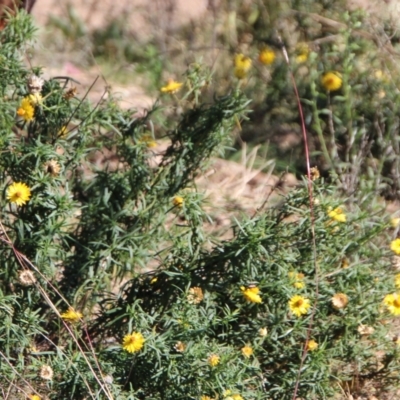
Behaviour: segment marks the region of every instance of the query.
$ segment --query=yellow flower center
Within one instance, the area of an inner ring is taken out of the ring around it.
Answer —
[[[400,309],[400,299],[398,298],[396,298],[393,302],[393,303],[395,307],[399,307]]]

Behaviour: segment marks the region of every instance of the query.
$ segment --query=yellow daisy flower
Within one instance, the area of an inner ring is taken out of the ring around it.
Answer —
[[[182,208],[184,203],[184,198],[180,196],[175,196],[172,201],[174,206],[180,208]]]
[[[259,54],[258,59],[262,64],[267,65],[271,65],[275,60],[276,56],[275,52],[271,49],[267,47],[265,47],[265,48],[261,50]]]
[[[341,88],[342,84],[342,80],[341,75],[337,72],[331,71],[324,74],[321,79],[322,86],[328,91],[335,91]]]
[[[220,362],[220,358],[219,356],[215,354],[211,354],[208,358],[207,360],[209,365],[212,367],[213,367],[217,366]]]
[[[20,106],[17,111],[17,115],[18,115],[28,122],[32,120],[34,117],[34,106],[33,106],[29,97],[25,97],[21,102]]]
[[[66,321],[71,323],[75,323],[81,320],[83,316],[80,312],[73,310],[75,309],[71,307],[70,306],[66,312],[61,314],[61,318]]]
[[[310,307],[310,300],[305,298],[304,297],[299,295],[295,295],[288,302],[291,312],[298,317],[303,316],[301,315],[307,314],[308,310]]]
[[[390,313],[396,316],[400,315],[400,295],[396,293],[392,294],[386,295],[383,301],[387,308]]]
[[[396,238],[398,239],[393,240],[390,245],[390,248],[395,254],[400,255],[400,238]]]
[[[308,341],[307,346],[307,350],[309,351],[313,351],[317,349],[319,345],[318,344],[315,340],[312,339]]]
[[[310,51],[310,50],[309,46],[305,43],[299,43],[296,47],[296,59],[295,59],[298,64],[306,62],[308,58]]]
[[[171,79],[169,81],[168,79],[167,85],[166,85],[160,89],[162,93],[169,93],[171,94],[176,92],[179,91],[183,84],[183,83],[178,82]]]
[[[234,68],[234,73],[235,77],[239,79],[243,79],[246,77],[247,73],[250,69],[252,64],[252,60],[248,57],[247,57],[242,54],[235,54],[234,60],[235,70]]]
[[[32,400],[41,400],[41,397],[37,395],[33,394],[28,397]]]
[[[332,219],[338,222],[346,222],[346,215],[343,210],[342,208],[338,207],[334,209],[330,208],[328,210],[328,216]]]
[[[259,294],[259,289],[258,287],[254,287],[246,288],[242,286],[241,289],[243,295],[248,302],[257,303],[262,303],[262,300]]]
[[[18,205],[16,206],[21,206],[27,203],[29,200],[31,196],[31,192],[29,187],[24,183],[20,182],[15,182],[9,186],[7,190],[6,195],[7,199],[12,203],[16,203]]]
[[[249,358],[253,353],[253,348],[247,345],[245,346],[241,349],[241,351],[244,357]]]
[[[392,227],[392,228],[396,228],[399,227],[400,223],[400,218],[396,217],[394,217],[390,219],[390,223]]]
[[[142,334],[138,332],[133,332],[132,334],[128,334],[124,336],[122,346],[124,350],[130,353],[134,353],[140,351],[143,347],[145,340]]]

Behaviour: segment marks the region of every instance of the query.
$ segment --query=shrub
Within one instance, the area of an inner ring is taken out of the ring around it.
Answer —
[[[186,95],[175,97],[183,110],[172,128],[163,132],[171,143],[163,154],[153,152],[155,116],[162,120],[159,105],[140,117],[132,110],[122,111],[113,97],[94,106],[75,95],[75,88],[58,79],[43,80],[37,67],[33,75],[21,64],[21,56],[34,31],[29,18],[21,12],[0,34],[1,133],[0,179],[2,198],[2,236],[0,279],[0,314],[3,320],[0,337],[0,382],[4,392],[36,399],[40,398],[197,399],[291,399],[297,386],[297,395],[307,399],[330,398],[341,391],[361,392],[369,381],[378,382],[383,391],[398,383],[398,343],[392,341],[390,315],[400,313],[397,289],[399,278],[388,272],[389,234],[395,235],[384,213],[374,201],[346,202],[322,179],[300,185],[273,208],[260,209],[253,218],[243,216],[234,223],[232,239],[222,241],[212,237],[203,227],[210,218],[202,209],[203,195],[196,190],[195,179],[209,158],[227,143],[232,127],[245,117],[248,101],[238,89],[205,103],[209,74],[197,64],[190,67],[182,87],[172,82],[163,89],[164,93],[186,88]],[[392,241],[391,252],[400,253],[398,242]],[[314,201],[307,189],[313,187]]]

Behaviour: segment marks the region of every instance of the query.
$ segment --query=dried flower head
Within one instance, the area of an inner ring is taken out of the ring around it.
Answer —
[[[315,340],[312,339],[307,342],[307,350],[309,351],[313,351],[317,349],[319,345],[318,344]]]
[[[44,168],[45,172],[49,174],[53,177],[55,177],[59,175],[61,168],[57,161],[53,159],[48,161],[44,164]]]
[[[188,292],[187,299],[189,304],[198,304],[202,301],[204,297],[202,289],[199,287],[194,287],[189,289],[189,294]]]
[[[142,334],[138,332],[133,332],[132,334],[128,334],[124,336],[122,346],[124,350],[130,353],[134,353],[140,351],[143,347],[145,340]]]
[[[32,74],[28,79],[27,85],[30,94],[36,94],[41,93],[44,82],[44,80],[36,75]]]
[[[262,301],[261,297],[259,293],[260,291],[258,287],[250,287],[246,288],[242,286],[241,289],[242,292],[244,297],[248,302],[257,303],[262,303]]]
[[[396,256],[396,255],[392,257],[391,262],[392,266],[394,270],[400,270],[400,256]]]
[[[33,106],[29,97],[25,97],[25,98],[21,100],[20,106],[17,110],[17,115],[21,117],[26,121],[28,122],[32,120],[33,120],[35,111]]]
[[[244,357],[249,358],[253,353],[253,348],[247,345],[245,346],[241,349],[241,351]]]
[[[341,261],[341,268],[345,269],[349,267],[350,264],[348,259],[345,256]]]
[[[207,361],[210,366],[213,367],[217,366],[220,362],[220,358],[219,356],[215,354],[211,354],[208,358]]]
[[[390,249],[397,255],[399,255],[400,253],[400,238],[396,238],[398,239],[393,240],[390,245]]]
[[[301,315],[307,314],[308,310],[310,307],[310,300],[299,295],[294,295],[289,301],[289,307],[292,313],[298,317],[303,316]]]
[[[348,298],[346,294],[342,293],[336,293],[332,298],[331,300],[332,304],[335,309],[342,309],[346,307],[348,303]]]
[[[335,91],[341,88],[342,84],[342,81],[341,74],[335,71],[331,71],[324,74],[321,79],[322,86],[328,91]]]
[[[61,314],[61,318],[66,321],[71,323],[75,323],[81,320],[83,316],[80,312],[74,310],[74,308],[70,307],[69,307],[67,311],[65,313]]]
[[[373,327],[361,324],[360,324],[357,329],[358,333],[363,336],[372,335],[370,334],[374,333],[374,329]]]
[[[184,342],[178,341],[174,346],[174,348],[176,351],[181,353],[185,351],[186,347],[186,344],[182,343]]]
[[[167,93],[171,94],[176,92],[179,91],[183,84],[183,83],[178,82],[171,79],[169,81],[168,79],[167,85],[166,85],[160,89],[162,93]]]
[[[36,280],[35,276],[34,276],[33,272],[32,272],[28,270],[23,270],[25,271],[19,271],[18,276],[19,281],[22,285],[27,286],[31,286],[35,284]]]
[[[265,328],[260,328],[258,332],[259,336],[262,337],[266,337],[268,333],[268,332],[267,328],[263,327]]]
[[[320,178],[320,173],[318,167],[312,167],[310,170],[311,180],[314,181]]]
[[[52,380],[53,376],[53,371],[51,367],[47,365],[43,365],[41,368],[40,373],[40,377],[45,380]]]
[[[73,98],[77,95],[77,89],[76,87],[72,87],[66,91],[63,97],[65,98],[63,99],[69,100]]]
[[[15,182],[9,186],[7,190],[6,196],[8,200],[12,203],[18,204],[17,205],[17,206],[21,206],[27,203],[29,200],[31,196],[31,192],[29,187],[24,183],[20,182]]]

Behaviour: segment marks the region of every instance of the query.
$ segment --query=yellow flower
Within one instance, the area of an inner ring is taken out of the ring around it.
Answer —
[[[207,360],[209,365],[212,367],[213,367],[217,366],[220,362],[220,358],[219,356],[215,354],[211,354],[208,358]]]
[[[20,182],[15,182],[9,186],[7,190],[6,196],[8,200],[12,203],[16,203],[18,205],[16,206],[21,206],[27,203],[29,200],[31,196],[31,192],[29,187],[24,183]]]
[[[293,286],[298,289],[301,289],[305,287],[305,283],[303,282],[304,278],[304,274],[301,273],[289,272],[289,274],[288,274],[291,279],[295,280],[295,282],[293,282]]]
[[[174,206],[180,208],[182,208],[184,203],[184,201],[183,197],[179,196],[175,196],[172,201]]]
[[[262,300],[259,294],[259,289],[258,287],[254,287],[246,288],[242,286],[241,288],[243,295],[248,302],[257,303],[262,303]]]
[[[147,133],[143,135],[139,141],[139,143],[142,143],[146,145],[148,149],[149,148],[152,148],[157,147],[157,143],[154,139],[151,134]]]
[[[58,131],[57,136],[60,138],[64,138],[66,137],[68,133],[68,129],[67,126],[64,126]]]
[[[310,51],[310,50],[309,46],[305,43],[299,43],[296,47],[296,62],[300,64],[301,63],[303,63],[307,61]]]
[[[392,294],[390,294],[385,296],[383,302],[386,306],[389,312],[395,316],[400,315],[400,295],[396,293]]]
[[[66,321],[71,323],[75,323],[81,320],[83,316],[80,312],[75,311],[74,308],[70,307],[69,307],[67,311],[65,313],[61,314],[61,318]]]
[[[348,303],[348,298],[346,294],[342,293],[336,293],[332,298],[331,300],[332,304],[335,309],[342,309],[346,307]]]
[[[271,49],[267,47],[260,51],[259,56],[258,58],[261,63],[265,65],[271,65],[275,60],[276,56],[275,52]]]
[[[393,228],[397,228],[400,224],[400,218],[396,217],[398,218],[391,218],[390,223],[392,227]]]
[[[341,75],[337,72],[331,71],[324,74],[321,79],[322,86],[328,91],[335,91],[341,88],[342,84],[342,80]]]
[[[138,332],[133,332],[132,334],[128,334],[124,336],[122,346],[124,350],[130,353],[134,353],[140,351],[143,347],[145,340],[142,334]]]
[[[41,400],[40,396],[33,394],[28,397],[32,400]]]
[[[231,396],[233,400],[243,400],[243,397],[241,395],[237,394],[234,394]]]
[[[390,249],[396,254],[399,255],[400,253],[400,238],[396,238],[398,239],[393,240],[390,245]]]
[[[182,87],[183,83],[178,82],[171,79],[169,81],[168,79],[167,85],[163,87],[160,89],[162,93],[169,93],[171,94],[177,92]]]
[[[236,54],[234,58],[234,63],[235,67],[234,72],[235,77],[239,79],[243,79],[246,77],[247,73],[251,67],[252,63],[251,58],[247,57],[242,54]]]
[[[338,222],[346,222],[346,215],[342,209],[343,208],[338,207],[334,209],[330,208],[328,210],[328,216],[334,220]]]
[[[298,289],[303,289],[305,286],[304,282],[298,281],[294,283],[293,286]]]
[[[20,106],[17,111],[17,114],[21,117],[26,121],[31,121],[34,117],[34,106],[33,106],[29,97],[25,97],[21,102]]]
[[[43,99],[40,93],[36,93],[28,95],[29,100],[32,106],[34,106],[42,104],[43,100]]]
[[[309,351],[313,351],[317,349],[319,345],[318,344],[315,340],[312,339],[308,341],[307,346],[307,350]]]
[[[253,353],[253,349],[249,346],[248,345],[244,346],[241,350],[241,351],[244,357],[249,358]]]
[[[44,167],[45,172],[49,174],[53,177],[55,177],[59,175],[61,168],[57,161],[55,160],[50,160],[46,162],[43,167]]]
[[[289,307],[293,314],[299,317],[302,315],[307,314],[308,310],[310,307],[310,303],[309,299],[307,299],[299,295],[294,295],[289,301]]]

